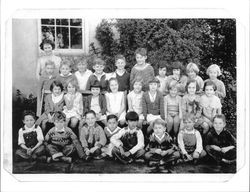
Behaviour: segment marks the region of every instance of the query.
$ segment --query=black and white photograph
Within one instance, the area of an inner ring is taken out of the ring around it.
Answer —
[[[246,147],[246,124],[245,107],[248,107],[243,90],[249,82],[245,83],[246,63],[238,63],[244,61],[243,44],[239,37],[243,28],[241,21],[232,14],[220,14],[208,16],[204,14],[170,16],[162,10],[152,9],[152,15],[143,10],[131,10],[131,14],[125,10],[112,10],[107,15],[104,9],[97,15],[98,10],[66,10],[47,11],[37,10],[22,10],[10,18],[6,24],[5,63],[11,65],[1,70],[1,76],[8,77],[10,83],[3,82],[2,91],[8,92],[9,96],[0,101],[5,109],[2,127],[3,142],[3,167],[12,177],[33,179],[39,181],[40,176],[56,177],[65,176],[65,182],[69,177],[83,179],[104,178],[110,181],[116,176],[126,179],[139,176],[143,180],[164,181],[173,176],[169,181],[176,182],[182,175],[184,181],[192,178],[203,181],[208,180],[220,182],[227,181],[236,176],[245,163],[243,156],[247,156]]]

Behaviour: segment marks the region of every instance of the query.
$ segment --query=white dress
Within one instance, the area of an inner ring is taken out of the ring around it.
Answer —
[[[107,99],[107,107],[109,104],[110,108],[110,111],[107,111],[107,115],[111,114],[115,114],[119,113],[120,110],[122,106],[122,102],[126,101],[124,99],[124,93],[120,91],[119,92],[113,93],[107,93],[105,94]],[[119,122],[121,120],[125,120],[126,111],[124,110],[120,116],[119,118]]]
[[[68,118],[75,117],[79,119],[79,121],[83,112],[83,107],[82,94],[78,92],[77,92],[74,94],[67,93],[64,97],[64,101],[65,99],[66,106],[63,111],[65,114],[67,119]]]
[[[75,76],[76,76],[78,82],[79,88],[81,91],[85,91],[86,89],[87,82],[90,76],[93,74],[92,71],[91,71],[87,69],[83,75],[78,71],[75,72]]]
[[[139,119],[142,119],[143,121],[144,117],[142,113],[143,112],[142,105],[142,101],[143,91],[140,92],[142,93],[137,94],[133,91],[132,91],[128,94],[127,99],[128,97],[128,103],[131,103],[132,109],[129,110],[134,111],[139,115]]]

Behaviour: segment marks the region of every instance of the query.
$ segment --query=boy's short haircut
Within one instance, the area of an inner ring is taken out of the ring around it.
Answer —
[[[205,91],[206,86],[212,86],[215,92],[217,90],[217,86],[216,85],[213,81],[209,80],[205,82],[204,86],[203,91]]]
[[[106,64],[105,61],[98,57],[99,58],[95,58],[93,62],[93,66],[97,65],[101,65],[105,67]]]
[[[174,61],[171,66],[172,70],[176,69],[180,69],[180,74],[184,73],[183,72],[183,63],[180,61]]]
[[[71,64],[69,60],[67,59],[66,59],[62,61],[60,65],[60,70],[62,66],[68,66],[71,70]]]
[[[40,47],[41,48],[39,49],[44,50],[44,46],[43,48],[44,44],[50,44],[52,48],[53,51],[55,47],[55,43],[51,40],[49,39],[45,39],[41,42]]]
[[[118,117],[116,115],[112,114],[111,114],[107,116],[107,122],[111,119],[116,119],[114,120],[118,121]]]
[[[66,81],[66,87],[65,88],[67,92],[69,90],[67,88],[69,84],[73,85],[76,89],[77,92],[79,89],[78,81],[77,80],[73,78],[74,79],[68,79],[70,80]]]
[[[24,120],[27,115],[28,117],[28,115],[33,117],[35,121],[37,118],[34,112],[30,110],[24,110],[22,116],[22,120]]]
[[[214,116],[216,117],[213,118],[213,123],[216,118],[221,119],[222,119],[225,124],[226,122],[226,118],[224,114],[219,114],[221,115],[218,114]]]
[[[137,76],[134,81],[133,86],[136,82],[140,82],[143,87],[144,81],[143,83],[143,78],[141,76]]]
[[[160,119],[156,119],[153,123],[152,126],[154,130],[154,126],[157,125],[162,125],[165,129],[166,131],[166,122],[164,120]]]
[[[193,79],[189,79],[185,87],[186,92],[188,92],[188,88],[189,84],[194,83],[196,84],[196,92],[200,90],[200,86],[198,85],[197,81]]]
[[[178,83],[176,82],[178,81],[171,81],[167,86],[167,90],[169,91],[173,88],[177,88]]]
[[[95,111],[91,110],[90,110],[86,112],[85,113],[84,115],[85,117],[89,114],[93,114],[96,118],[96,114]]]
[[[131,111],[127,113],[125,117],[126,121],[139,121],[139,117],[137,113],[135,111]]]
[[[126,64],[126,60],[124,56],[120,54],[119,54],[115,56],[115,64],[119,59],[123,60]]]
[[[192,71],[194,71],[197,75],[199,73],[199,69],[197,65],[197,64],[190,62],[186,67],[186,72],[188,73]]]
[[[217,71],[217,76],[223,75],[222,74],[220,68],[217,64],[214,64],[210,65],[207,69],[206,74],[209,75],[209,73],[212,69],[213,70]]]
[[[75,60],[76,65],[81,64],[79,63],[84,64],[88,65],[88,57],[86,56],[78,56],[80,57],[76,57]]]
[[[93,84],[90,85],[90,90],[93,88],[100,88],[101,91],[101,85],[99,81],[97,80],[95,80]]]
[[[168,62],[164,60],[162,60],[159,62],[158,69],[160,69],[167,68],[167,64]]]
[[[53,65],[54,69],[55,68],[55,64],[54,61],[50,60],[48,60],[45,62],[45,66],[52,65]]]
[[[57,80],[54,80],[50,86],[50,91],[52,92],[53,89],[56,85],[56,87],[60,87],[62,92],[64,88],[63,87],[63,83],[62,85],[61,81]]]
[[[65,120],[64,121],[66,120],[66,116],[63,112],[59,111],[58,111],[54,113],[54,121],[59,120],[57,121],[61,120]]]
[[[147,50],[144,48],[137,48],[135,52],[135,55],[138,54],[142,56],[147,56]]]
[[[190,121],[195,122],[195,116],[192,114],[185,114],[183,117],[183,122],[187,121],[188,120],[192,120]]]

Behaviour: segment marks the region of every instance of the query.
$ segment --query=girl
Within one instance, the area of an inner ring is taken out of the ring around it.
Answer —
[[[192,80],[192,79],[196,81],[198,85],[199,89],[200,90],[196,90],[197,95],[198,94],[201,94],[204,86],[204,82],[202,78],[198,75],[199,71],[199,70],[198,66],[194,63],[189,63],[186,68],[186,72],[188,76],[188,80]]]
[[[55,112],[58,111],[62,111],[63,109],[64,103],[63,92],[63,86],[61,82],[56,80],[51,84],[50,89],[52,93],[46,96],[45,101],[45,111],[40,117],[35,124],[40,125],[40,123],[44,133],[45,133],[47,123],[49,123],[53,124],[53,117]],[[53,126],[52,124],[51,128]]]
[[[165,61],[161,61],[159,65],[158,72],[158,76],[155,77],[160,81],[160,87],[158,89],[163,95],[164,97],[166,94],[166,85],[167,77],[166,75],[167,69],[166,65],[167,67],[167,62]]]
[[[125,117],[126,113],[125,108],[125,97],[124,92],[122,92],[118,91],[118,80],[115,78],[111,78],[109,81],[109,87],[111,92],[109,92],[105,94],[107,103],[107,115],[111,114],[115,114],[118,118],[119,122],[121,126],[125,124]]]
[[[168,95],[164,97],[164,104],[165,120],[167,123],[167,131],[170,135],[172,130],[173,130],[173,136],[175,142],[176,140],[176,138],[179,131],[179,128],[180,122],[182,118],[181,101],[181,97],[178,95],[177,94],[177,83],[174,81],[173,81],[169,84],[168,89],[169,93]]]
[[[199,89],[199,86],[195,80],[189,80],[187,83],[186,88],[187,94],[183,96],[182,101],[182,112],[183,116],[192,114],[194,117],[195,124],[194,125],[195,128],[202,124],[201,114],[202,110],[200,102],[200,96],[196,94]]]
[[[166,87],[169,87],[169,85],[172,81],[177,82],[177,94],[181,96],[183,96],[185,92],[185,88],[187,81],[187,76],[183,75],[182,68],[183,70],[183,66],[181,62],[179,61],[177,61],[172,63],[172,69],[173,75],[168,76],[166,84]],[[168,92],[167,93],[168,95]]]
[[[37,63],[36,72],[36,76],[37,80],[39,80],[41,75],[44,70],[45,66],[45,63],[49,60],[55,63],[55,70],[57,74],[59,71],[60,64],[61,62],[61,58],[53,54],[53,49],[54,51],[55,46],[54,42],[48,39],[44,39],[40,45],[40,48],[43,50],[44,54],[44,55],[39,58]]]
[[[130,92],[127,97],[128,103],[128,111],[135,111],[139,116],[139,118],[138,127],[142,128],[142,125],[144,118],[142,111],[142,97],[144,92],[142,90],[143,82],[142,78],[137,78],[134,83],[133,88],[134,88],[133,91]]]
[[[201,97],[202,117],[203,121],[202,125],[201,125],[203,129],[203,134],[206,134],[209,130],[210,127],[212,127],[212,121],[215,116],[215,115],[219,114],[220,116],[221,112],[221,108],[222,106],[219,98],[215,95],[216,87],[216,86],[213,81],[206,81],[204,88],[205,94],[202,96]]]
[[[204,81],[206,82],[210,80],[213,81],[216,86],[216,90],[215,92],[216,96],[217,96],[221,99],[225,98],[226,94],[225,86],[223,82],[220,80],[216,78],[222,74],[220,69],[218,65],[214,64],[213,64],[209,66],[206,72],[209,77],[210,78]]]
[[[67,94],[64,95],[64,100],[66,105],[62,108],[64,109],[63,112],[65,113],[66,117],[66,124],[67,126],[70,121],[70,125],[69,126],[74,130],[76,127],[80,119],[83,112],[83,103],[82,94],[78,92],[78,85],[76,80],[72,79],[67,84],[66,88]]]

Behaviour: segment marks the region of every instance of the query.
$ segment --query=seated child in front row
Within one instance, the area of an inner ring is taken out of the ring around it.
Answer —
[[[96,122],[96,113],[92,110],[89,111],[85,113],[86,123],[79,131],[79,136],[81,143],[83,149],[85,154],[85,159],[87,160],[91,158],[98,159],[102,158],[101,154],[102,154],[101,148],[106,145],[106,137],[102,127],[99,126]]]
[[[179,131],[178,138],[178,143],[180,150],[181,148],[181,153],[184,160],[185,161],[192,161],[196,164],[198,160],[206,155],[206,153],[203,149],[202,142],[202,138],[198,130],[194,129],[194,124],[195,124],[193,115],[185,115],[183,119],[184,129]]]
[[[206,150],[209,156],[213,159],[218,163],[222,162],[230,164],[230,163],[234,163],[236,160],[236,143],[235,139],[229,131],[225,129],[226,124],[226,120],[224,115],[216,115],[213,120],[213,127],[208,133],[206,137],[205,143],[206,145]]]
[[[46,160],[45,153],[45,149],[44,145],[42,145],[44,139],[43,134],[41,128],[37,125],[35,125],[35,120],[36,118],[34,112],[30,111],[24,111],[23,115],[23,119],[24,127],[20,128],[18,134],[18,142],[19,148],[16,152],[16,157],[18,161],[20,159],[33,160],[45,158]]]
[[[111,137],[120,131],[121,129],[122,128],[118,127],[118,117],[115,115],[112,114],[107,116],[107,127],[104,128],[105,136],[106,134],[107,141],[106,145],[102,148],[103,154],[102,152],[102,156],[107,156],[112,157],[112,155],[111,153],[114,146],[110,141]]]
[[[65,124],[66,117],[64,113],[59,111],[60,112],[55,112],[54,117],[54,121],[55,127],[51,128],[45,137],[45,145],[49,154],[51,155],[50,159],[46,162],[50,162],[51,160],[56,161],[64,161],[70,163],[72,162],[72,157],[74,152],[77,151],[78,156],[82,158],[84,157],[84,153],[77,137],[70,128],[66,127]]]
[[[57,111],[61,111],[63,110],[64,102],[64,95],[62,91],[63,91],[63,86],[61,82],[56,80],[51,84],[50,89],[52,93],[52,94],[47,95],[45,98],[45,108],[44,106],[45,111],[36,122],[37,125],[40,125],[41,123],[41,127],[43,131],[43,133],[46,133],[47,129],[47,123],[53,124],[53,117],[55,112]]]
[[[144,138],[143,134],[141,130],[137,128],[137,125],[139,118],[137,113],[133,111],[126,113],[126,121],[128,125],[128,127],[126,127],[121,130],[116,134],[111,137],[111,143],[115,146],[112,151],[112,155],[121,162],[125,164],[133,162],[134,160],[142,158],[145,152],[144,147]]]
[[[149,167],[153,163],[163,165],[170,162],[174,163],[180,156],[177,146],[174,145],[172,139],[168,133],[166,131],[166,126],[165,128],[166,123],[161,119],[156,119],[153,124],[153,133],[150,137],[148,146],[146,148],[147,152],[145,154],[145,159],[149,161]]]

